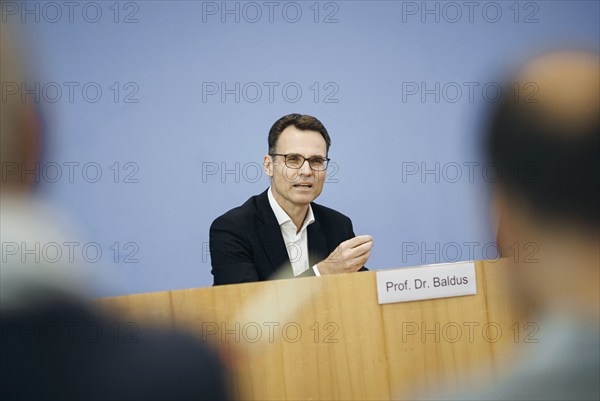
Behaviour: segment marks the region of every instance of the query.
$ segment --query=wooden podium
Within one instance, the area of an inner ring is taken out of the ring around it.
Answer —
[[[382,305],[377,303],[376,273],[372,272],[263,282],[153,293],[98,299],[95,303],[103,310],[118,314],[126,321],[141,325],[148,324],[174,327],[197,334],[199,339],[225,350],[232,369],[234,393],[240,399],[263,400],[280,400],[333,399],[354,400],[408,398],[423,391],[434,393],[470,389],[474,374],[497,375],[510,361],[510,351],[528,335],[532,334],[513,303],[507,286],[506,261],[476,262],[477,295]]]

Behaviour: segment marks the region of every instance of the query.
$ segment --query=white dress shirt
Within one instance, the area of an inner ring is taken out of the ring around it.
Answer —
[[[294,276],[297,276],[309,269],[308,247],[307,238],[307,226],[311,224],[315,221],[314,215],[310,203],[305,219],[299,232],[297,232],[296,226],[290,217],[277,202],[273,195],[271,186],[268,191],[268,200],[280,227],[289,258],[293,269]],[[316,265],[312,267],[316,276],[321,276]]]

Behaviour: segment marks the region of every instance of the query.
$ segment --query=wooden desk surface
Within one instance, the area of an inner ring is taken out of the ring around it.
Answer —
[[[478,294],[469,296],[381,305],[377,303],[376,272],[263,282],[195,289],[171,291],[98,299],[96,303],[100,308],[140,325],[148,324],[176,327],[197,334],[201,340],[230,351],[236,394],[241,399],[268,400],[333,399],[356,400],[402,398],[424,389],[434,392],[469,389],[471,374],[493,375],[506,367],[515,343],[523,343],[525,324],[507,289],[506,261],[476,262]]]

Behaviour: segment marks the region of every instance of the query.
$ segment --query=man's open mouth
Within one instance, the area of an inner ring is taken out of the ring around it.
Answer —
[[[295,184],[294,187],[308,188],[312,188],[312,184]]]

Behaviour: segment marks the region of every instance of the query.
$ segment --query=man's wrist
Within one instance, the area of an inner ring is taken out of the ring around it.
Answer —
[[[319,272],[319,276],[325,275],[332,274],[331,269],[330,271],[329,267],[325,261],[321,261],[314,266],[316,270],[320,271]]]

